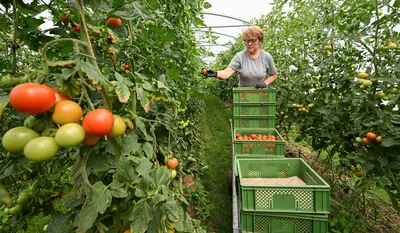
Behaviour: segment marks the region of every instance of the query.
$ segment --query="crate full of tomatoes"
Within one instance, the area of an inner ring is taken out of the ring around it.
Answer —
[[[235,136],[234,145],[234,149],[236,156],[240,157],[245,156],[261,156],[284,157],[284,140],[277,130],[273,129],[262,129],[250,128],[248,129],[235,129],[234,132]]]

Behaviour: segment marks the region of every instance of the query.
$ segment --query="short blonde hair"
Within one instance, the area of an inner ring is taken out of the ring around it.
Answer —
[[[253,25],[251,26],[242,32],[242,38],[245,39],[250,36],[254,36],[258,38],[261,42],[263,42],[264,34],[262,30],[259,26]]]

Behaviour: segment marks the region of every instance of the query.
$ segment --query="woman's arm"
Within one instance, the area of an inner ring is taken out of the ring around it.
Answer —
[[[278,75],[277,71],[276,73],[268,77],[264,82],[266,85],[270,85],[271,83],[275,81]]]
[[[217,78],[221,80],[224,80],[229,78],[236,72],[233,68],[229,67],[228,67],[223,70],[217,71]]]

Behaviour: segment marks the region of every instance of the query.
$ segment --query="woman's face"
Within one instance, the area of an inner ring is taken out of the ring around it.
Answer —
[[[245,45],[248,52],[251,53],[256,52],[259,48],[260,44],[261,46],[261,41],[255,36],[248,35],[244,40]]]

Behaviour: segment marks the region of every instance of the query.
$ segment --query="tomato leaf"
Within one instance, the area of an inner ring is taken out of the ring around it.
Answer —
[[[113,189],[111,190],[111,194],[113,197],[120,198],[124,198],[128,196],[128,194],[126,190],[122,188],[117,188],[119,189]]]
[[[157,194],[152,197],[153,206],[155,206],[161,202],[164,202],[166,200],[164,195],[160,194]]]
[[[132,233],[143,233],[147,230],[149,223],[152,219],[152,210],[151,206],[147,203],[147,199],[143,198],[144,199],[141,199],[137,202],[132,210],[129,220],[131,221],[130,228],[132,231]]]
[[[97,219],[98,213],[103,214],[110,205],[111,205],[112,199],[111,191],[103,183],[99,181],[93,185],[93,190],[90,202],[84,205],[82,210],[80,216],[79,226],[80,232],[85,232],[92,227],[96,219]]]
[[[399,143],[395,140],[392,138],[388,138],[383,140],[381,145],[385,147],[389,147],[397,145],[399,145]]]
[[[106,171],[111,168],[112,168],[107,160],[104,156],[98,155],[92,155],[94,156],[90,156],[87,162],[87,166],[86,164],[88,174],[90,174],[92,171],[97,172]]]
[[[48,225],[48,227],[47,231],[50,232],[63,232],[62,230],[64,225],[67,221],[70,218],[68,217],[70,216],[66,215],[60,213],[57,213],[52,220]]]
[[[382,164],[380,165],[385,166],[389,163],[388,162],[387,158],[381,156],[376,159]]]
[[[119,73],[115,72],[114,75],[117,80],[118,81],[114,81],[110,82],[115,86],[115,93],[117,94],[118,98],[121,103],[127,103],[130,98],[130,93],[131,95],[129,88],[131,86],[133,86],[133,83],[122,76]]]
[[[168,169],[164,167],[160,167],[155,171],[154,176],[153,176],[157,186],[166,185],[167,185],[170,179],[170,174],[169,169]]]
[[[166,210],[168,218],[171,221],[177,221],[179,218],[177,206],[177,201],[171,198],[171,199],[167,201],[165,207],[166,205]]]
[[[130,98],[130,92],[129,88],[124,82],[114,81],[113,80],[112,84],[115,85],[115,93],[117,94],[119,102],[122,103],[127,103]]]
[[[139,128],[143,134],[147,137],[148,134],[147,133],[145,125],[141,119],[143,118],[139,117],[136,117],[135,120],[135,124],[138,128],[139,126]]]
[[[83,206],[83,207],[80,214],[79,224],[79,228],[78,232],[85,232],[92,227],[95,221],[98,216],[97,208],[95,203],[91,202],[88,204]]]
[[[146,154],[147,154],[147,158],[149,159],[153,159],[154,157],[153,145],[148,142],[145,142],[143,145],[143,149]]]
[[[131,20],[135,19],[139,17],[142,18],[147,19],[150,14],[151,16],[151,13],[144,5],[139,2],[131,2],[133,3],[124,4],[123,8],[119,8],[124,10],[118,10],[114,13],[117,15],[127,20]]]
[[[137,134],[133,131],[130,131],[126,136],[122,137],[120,145],[121,153],[123,155],[130,155],[130,154],[138,152],[140,150],[141,144],[138,143],[138,138]]]
[[[123,156],[121,156],[119,161],[119,165],[116,173],[117,179],[122,182],[134,180],[135,176],[134,172],[134,168],[131,163],[130,160]]]
[[[151,101],[147,98],[148,92],[144,90],[144,89],[140,87],[136,87],[137,95],[137,97],[146,113],[150,112],[149,111],[148,107],[147,106],[150,102]]]
[[[400,8],[400,0],[395,0],[394,5],[393,3],[393,7]]]
[[[144,158],[142,158],[140,164],[137,166],[136,171],[140,176],[143,176],[148,175],[150,170],[151,170],[152,164],[148,159]]]
[[[192,227],[191,219],[188,213],[185,213],[185,212],[181,206],[178,206],[177,208],[179,217],[178,221],[176,224],[175,229],[180,232],[194,232],[193,225]]]
[[[67,67],[71,67],[75,66],[75,61],[71,60],[67,61],[63,61],[49,62],[48,65],[53,67],[58,66]]]
[[[101,182],[100,181],[96,183],[93,186],[95,190],[92,195],[92,197],[91,202],[96,203],[97,207],[97,211],[102,215],[111,204],[112,198],[110,190]]]
[[[86,73],[88,77],[92,82],[92,84],[98,87],[104,84],[105,83],[105,79],[101,72],[99,72],[98,68],[87,62],[81,62],[80,65],[82,71]]]

